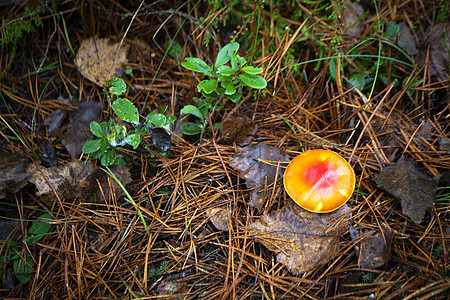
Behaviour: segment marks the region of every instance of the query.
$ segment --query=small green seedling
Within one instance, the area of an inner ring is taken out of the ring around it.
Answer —
[[[90,155],[95,159],[99,158],[102,165],[106,166],[116,164],[125,164],[123,158],[118,156],[115,148],[127,145],[131,146],[135,149],[142,143],[141,134],[150,133],[152,137],[152,141],[159,151],[164,152],[168,151],[171,145],[170,136],[164,128],[168,128],[177,118],[172,115],[164,116],[165,109],[157,113],[153,111],[146,116],[145,120],[141,125],[139,122],[139,114],[135,105],[129,99],[120,97],[126,90],[126,84],[121,78],[112,78],[106,84],[104,90],[109,96],[108,100],[116,116],[122,120],[135,126],[135,129],[128,131],[126,127],[112,118],[105,122],[99,123],[94,121],[90,123],[90,129],[93,135],[99,138],[85,143],[82,149],[83,153]],[[111,98],[116,99],[111,104]]]
[[[4,270],[1,266],[6,266],[5,262],[8,263],[12,262],[14,275],[21,283],[25,284],[31,279],[33,270],[33,260],[25,247],[20,247],[12,239],[6,239],[6,246],[7,252],[5,256],[0,256],[0,276]],[[51,227],[50,221],[52,220],[50,214],[46,213],[37,218],[37,219],[28,230],[26,238],[24,242],[29,245],[39,241],[46,235],[47,235]]]
[[[242,89],[246,86],[259,90],[263,89],[267,86],[267,82],[263,77],[259,75],[263,70],[262,68],[257,68],[247,65],[247,60],[237,54],[239,47],[239,43],[233,42],[226,45],[219,51],[214,65],[212,67],[199,58],[188,57],[182,62],[182,66],[190,70],[204,74],[209,78],[202,81],[197,85],[198,91],[202,94],[203,98],[196,98],[196,105],[187,105],[181,109],[180,113],[193,115],[200,120],[197,122],[186,122],[180,127],[181,132],[187,135],[195,135],[204,132],[208,119],[208,114],[212,115],[217,110],[221,109],[224,100],[227,98],[236,103],[242,96]]]

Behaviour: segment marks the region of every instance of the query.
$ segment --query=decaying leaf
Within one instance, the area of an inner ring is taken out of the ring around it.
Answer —
[[[171,296],[173,296],[168,298],[164,297],[164,299],[180,299],[181,296],[181,298],[188,293],[188,287],[186,283],[184,282],[180,282],[173,279],[164,279],[158,284],[157,291],[158,292],[160,296]]]
[[[383,234],[380,230],[366,230],[361,234],[359,230],[356,229],[349,225],[351,240],[361,239],[357,243],[354,248],[356,253],[359,258],[358,260],[362,268],[375,268],[380,267],[386,264],[389,260],[391,256],[391,252],[392,236],[387,230],[383,230]]]
[[[30,174],[26,171],[27,163],[25,158],[18,153],[11,153],[1,150],[0,151],[0,199],[4,199],[7,193],[15,193],[27,184],[30,178]]]
[[[346,34],[353,36],[361,36],[364,30],[364,23],[362,19],[364,12],[363,8],[359,3],[349,1],[345,1],[345,9],[342,13],[342,19]]]
[[[113,77],[120,77],[123,73],[123,66],[127,64],[127,57],[128,45],[123,44],[119,50],[119,43],[113,41],[108,38],[99,38],[93,37],[82,41],[77,53],[75,60],[75,65],[83,76],[100,86],[104,86],[109,79]]]
[[[90,203],[104,203],[105,201],[109,202],[111,195],[110,190],[114,193],[115,197],[118,198],[124,193],[116,181],[112,178],[104,171],[98,168],[96,168],[93,172],[87,179],[86,187],[81,191],[81,200]],[[122,184],[124,187],[131,182],[131,175],[128,168],[122,165],[115,165],[108,167],[111,171]]]
[[[440,138],[439,141],[439,145],[440,149],[446,151],[449,155],[450,153],[450,140],[445,138]]]
[[[448,22],[439,23],[428,28],[425,33],[425,37],[418,54],[417,61],[420,67],[425,66],[428,51],[429,49],[429,71],[431,76],[436,76],[443,80],[448,80],[450,59],[448,50],[450,47],[450,22]]]
[[[255,134],[257,130],[257,126],[253,122],[242,117],[237,117],[233,116],[223,122],[222,126],[221,135],[222,139],[221,141],[225,144],[231,145],[234,143],[239,146],[243,146],[249,143]]]
[[[78,109],[68,112],[69,122],[66,130],[60,132],[58,136],[61,138],[63,144],[69,153],[72,159],[78,158],[82,152],[82,146],[88,141],[93,139],[93,136],[90,131],[89,126],[91,121],[99,121],[101,116],[102,108],[102,102],[89,101],[91,102],[82,102],[77,105]]]
[[[279,180],[282,178],[283,170],[280,165],[289,163],[289,157],[286,155],[278,148],[260,143],[252,145],[239,149],[229,162],[232,168],[240,172],[239,176],[246,181],[247,186],[251,188],[255,187],[248,205],[259,209],[264,201],[266,191],[265,187],[273,184],[277,175]]]
[[[392,40],[409,55],[414,55],[418,53],[418,49],[417,49],[414,37],[412,34],[410,29],[405,21],[402,22],[398,24],[399,28],[398,32],[396,34],[393,38]]]
[[[383,189],[392,195],[400,199],[403,213],[407,215],[416,223],[422,222],[424,216],[427,211],[431,209],[436,198],[436,193],[437,185],[435,180],[431,177],[422,173],[418,168],[415,161],[402,157],[398,162],[382,170],[379,174],[375,175],[374,179],[378,187]]]
[[[207,210],[206,209],[206,214],[210,219],[212,223],[216,228],[217,229],[223,231],[228,231],[229,229],[229,222],[227,210],[224,208],[211,208]]]
[[[348,225],[348,218],[344,217],[342,219],[338,216],[343,216],[350,211],[350,208],[345,204],[337,210],[326,214],[320,214],[309,212],[292,203],[289,203],[279,210],[273,212],[268,215],[264,214],[261,219],[249,225],[249,233],[255,237],[262,244],[271,251],[277,253],[277,261],[288,267],[289,270],[298,275],[308,271],[331,260],[339,252],[340,238],[341,234],[345,232]]]
[[[55,151],[54,146],[51,140],[43,140],[40,144],[41,152],[40,150],[40,155],[39,155],[42,160],[42,164],[47,167],[53,167],[57,165],[57,159]]]
[[[27,170],[31,175],[30,182],[36,186],[37,190],[36,195],[41,196],[44,203],[51,204],[55,198],[53,190],[54,189],[60,198],[75,198],[81,189],[86,187],[86,180],[93,171],[95,169],[90,161],[84,162],[75,160],[71,160],[68,164],[56,166],[57,167],[48,168],[34,164],[30,164]]]

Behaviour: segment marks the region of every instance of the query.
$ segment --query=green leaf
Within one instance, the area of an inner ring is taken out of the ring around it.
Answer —
[[[216,89],[218,85],[217,80],[213,79],[209,79],[211,80],[204,80],[199,83],[197,87],[199,92],[200,92],[203,90],[206,94],[210,94],[211,93]]]
[[[267,85],[267,84],[266,80],[262,77],[258,75],[251,74],[247,74],[243,73],[245,74],[240,74],[239,77],[245,84],[253,88],[258,89],[264,89]]]
[[[242,95],[242,93],[236,92],[235,94],[229,95],[229,99],[234,103],[235,103],[240,100],[240,99]]]
[[[187,122],[186,122],[181,125],[180,130],[183,134],[188,135],[193,135],[200,134],[202,131],[202,125],[197,123]]]
[[[113,123],[112,123],[108,131],[107,138],[108,142],[114,147],[121,146],[125,145],[126,143],[124,140],[126,136],[127,132],[125,126],[118,124],[120,123],[115,122]]]
[[[212,67],[208,66],[207,63],[202,60],[198,58],[190,57],[184,59],[187,61],[181,63],[182,66],[188,69],[193,71],[200,72],[211,77]]]
[[[223,81],[221,82],[222,88],[223,86],[226,90],[225,93],[227,95],[232,95],[236,93],[236,88],[231,81]]]
[[[124,140],[124,142],[125,142],[130,145],[135,149],[140,145],[141,139],[139,132],[134,132],[132,133],[128,133],[128,134]]]
[[[139,116],[138,111],[134,104],[129,100],[125,98],[120,98],[118,99],[112,103],[112,108],[117,116],[123,120],[127,122],[129,122],[133,124],[138,124],[139,122]]]
[[[235,74],[235,72],[231,67],[224,65],[226,66],[220,66],[217,70],[220,75],[227,76],[231,76]]]
[[[36,242],[42,239],[49,231],[52,225],[50,222],[52,219],[50,214],[46,213],[36,218],[38,219],[34,222],[30,228],[27,233],[27,238],[26,240],[27,244],[32,244],[30,243]]]
[[[155,114],[151,114],[147,115],[146,120],[147,125],[149,126],[156,127],[160,127],[164,126],[166,122],[166,118],[163,114],[159,113],[153,113]]]
[[[220,50],[217,56],[215,64],[215,67],[218,68],[221,66],[222,66],[230,60],[230,58],[228,55],[228,50],[233,49],[235,54],[237,52],[239,48],[239,44],[235,42],[225,45],[221,50]]]
[[[364,74],[360,74],[362,73],[358,74],[355,74],[351,76],[349,80],[352,87],[358,86],[357,89],[361,91],[364,89],[365,83],[365,78]]]
[[[244,58],[236,54],[236,57],[239,64],[241,68],[244,67],[247,62],[248,61]]]
[[[230,57],[230,61],[231,67],[233,70],[237,72],[239,69],[239,67],[236,56],[236,51],[233,50],[235,49],[229,49],[228,52],[228,56]]]
[[[116,153],[114,149],[110,149],[105,153],[104,154],[101,159],[101,163],[103,166],[107,166],[113,164],[116,159]]]
[[[90,124],[90,129],[93,135],[97,137],[103,137],[102,129],[99,123],[92,121]]]
[[[92,140],[85,143],[82,148],[82,152],[86,154],[91,154],[99,150],[101,146],[101,139],[95,139],[97,140]]]
[[[243,66],[242,71],[248,74],[258,74],[264,71],[263,70],[262,68],[255,68],[251,66],[246,66],[248,67],[244,67]]]
[[[109,93],[119,96],[126,92],[126,84],[123,79],[115,77],[108,80],[105,86],[105,87]]]
[[[396,23],[391,21],[391,22],[388,23],[385,30],[384,37],[389,40],[393,38],[397,33],[399,29],[399,27]]]
[[[330,59],[329,68],[330,75],[336,82],[336,74],[337,76],[336,69],[337,62],[336,58],[332,58]]]
[[[23,256],[19,256],[15,259],[13,261],[13,271],[16,277],[20,282],[24,284],[28,282],[31,278],[32,276],[33,268],[32,270],[33,261],[31,257],[28,253],[29,252],[26,252],[22,255],[26,255],[24,260]]]
[[[203,115],[197,107],[193,105],[185,105],[180,111],[181,114],[191,114],[197,117],[203,121],[204,121]]]

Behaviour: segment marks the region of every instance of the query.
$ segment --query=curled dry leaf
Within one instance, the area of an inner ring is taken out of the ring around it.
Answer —
[[[102,109],[102,103],[98,101],[91,101],[87,102],[80,102],[77,109],[70,111],[65,111],[58,109],[51,113],[44,123],[44,124],[48,126],[49,136],[58,136],[69,153],[72,159],[78,158],[82,152],[82,147],[85,143],[93,138],[89,128],[91,121],[100,121]],[[69,121],[68,125],[62,126],[68,115]]]
[[[260,143],[252,145],[239,149],[234,156],[230,159],[229,163],[232,168],[240,172],[239,176],[246,181],[247,186],[251,188],[255,187],[248,205],[259,209],[264,201],[265,195],[265,187],[273,184],[276,177],[280,180],[282,178],[283,168],[279,167],[277,172],[277,166],[280,164],[289,163],[289,157],[286,155],[278,148]]]
[[[433,178],[423,173],[419,170],[415,161],[402,157],[398,162],[382,170],[379,174],[375,175],[374,179],[378,187],[383,189],[392,195],[400,199],[403,213],[407,215],[416,223],[422,222],[424,216],[427,211],[431,209],[436,198],[437,183]]]
[[[0,151],[0,199],[4,199],[7,193],[15,193],[27,184],[30,178],[30,174],[26,171],[27,165],[27,160],[18,153],[11,153],[1,150]]]
[[[206,214],[210,219],[212,223],[216,228],[217,229],[223,231],[228,231],[229,229],[229,222],[227,210],[224,208],[211,208],[207,210],[206,209]]]
[[[348,218],[339,218],[350,211],[349,207],[345,204],[335,211],[325,214],[320,214],[309,212],[297,206],[298,205],[289,203],[281,209],[268,214],[264,214],[261,219],[249,225],[249,233],[267,248],[277,254],[277,261],[283,264],[293,273],[299,275],[327,262],[333,258],[339,251],[340,237],[346,230],[348,225]]]
[[[109,79],[113,77],[120,77],[123,73],[123,67],[128,63],[127,59],[128,45],[123,44],[119,50],[120,43],[115,42],[108,38],[99,38],[93,37],[82,41],[75,58],[75,65],[83,76],[100,86],[104,86]]]
[[[392,236],[387,230],[383,230],[383,234],[380,230],[365,230],[361,235],[360,231],[350,226],[350,235],[353,240],[360,239],[357,243],[354,248],[356,253],[359,258],[360,266],[363,268],[375,268],[380,267],[386,264],[389,260],[391,256],[391,252]]]
[[[251,141],[257,130],[257,126],[251,121],[244,118],[245,117],[239,117],[233,116],[223,122],[221,132],[222,142],[226,144],[231,145],[234,143],[239,146],[243,146],[247,144]]]

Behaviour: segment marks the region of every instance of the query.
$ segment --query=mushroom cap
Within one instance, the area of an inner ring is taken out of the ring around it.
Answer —
[[[355,185],[356,177],[353,169],[345,159],[333,151],[320,149],[316,150],[309,150],[295,157],[289,164],[284,175],[284,187],[289,196],[299,205],[307,211],[324,213],[333,211],[343,205],[352,195]]]

